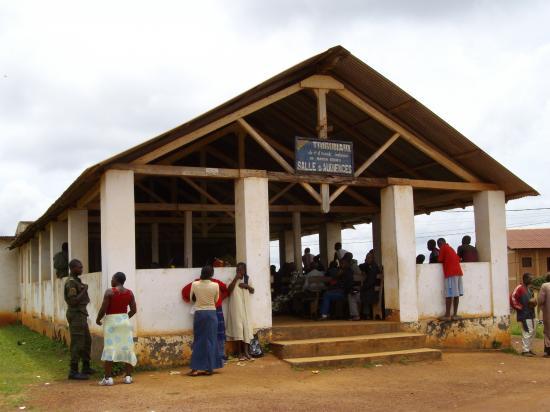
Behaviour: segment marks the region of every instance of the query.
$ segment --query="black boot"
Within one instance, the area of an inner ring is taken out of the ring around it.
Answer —
[[[545,346],[544,349],[544,357],[550,357],[550,347]]]
[[[88,380],[90,376],[78,372],[78,363],[75,364],[71,363],[70,370],[68,375],[68,379],[73,380]]]
[[[88,361],[83,361],[82,374],[88,375],[92,375],[96,373],[97,371],[90,367],[90,362]]]

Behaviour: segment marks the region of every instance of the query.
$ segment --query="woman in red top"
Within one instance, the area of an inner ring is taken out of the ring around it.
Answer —
[[[134,296],[131,290],[125,288],[124,285],[126,278],[125,273],[118,272],[113,275],[111,282],[112,288],[106,290],[101,308],[98,313],[96,321],[97,325],[102,325],[102,320],[104,317],[104,348],[101,358],[105,363],[105,375],[103,379],[99,384],[103,386],[113,386],[112,369],[113,362],[124,362],[126,365],[126,375],[123,382],[129,384],[133,382],[131,374],[137,362],[137,359],[134,351],[133,332],[129,319],[136,314],[137,310]]]

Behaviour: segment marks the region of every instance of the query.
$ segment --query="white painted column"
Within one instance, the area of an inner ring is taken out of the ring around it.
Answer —
[[[55,322],[60,302],[60,301],[65,298],[57,293],[60,289],[57,285],[65,281],[62,279],[57,279],[55,268],[53,266],[53,257],[62,250],[62,244],[68,241],[68,226],[67,221],[54,221],[49,224],[50,232],[50,262],[53,297],[53,311],[52,320]]]
[[[30,270],[31,292],[31,305],[33,313],[40,313],[40,301],[36,302],[34,298],[38,292],[39,284],[39,242],[37,238],[32,238],[29,243],[29,262]]]
[[[103,289],[110,287],[110,280],[116,272],[123,272],[126,276],[126,287],[137,292],[135,270],[136,272],[135,243],[135,215],[134,192],[134,176],[133,171],[109,170],[101,177],[100,194],[102,276]]]
[[[302,258],[301,260],[302,255],[301,234],[301,217],[300,212],[293,212],[292,215],[293,237],[293,241],[294,251],[293,260],[296,266],[296,270],[300,273],[302,272]]]
[[[335,243],[342,242],[341,229],[341,224],[337,222],[325,222],[320,227],[319,237],[321,260],[327,270],[329,265],[333,259],[335,251],[334,247]]]
[[[184,214],[185,220],[185,224],[184,231],[185,229],[184,242],[184,266],[187,268],[193,268],[193,238],[192,215],[192,211],[185,211]]]
[[[46,294],[44,281],[51,280],[51,274],[50,267],[51,269],[50,246],[50,237],[48,231],[40,231],[38,235],[39,249],[39,257],[38,255],[39,263],[39,279],[40,301],[40,314],[48,316],[52,316],[51,312],[47,314],[45,309],[46,305],[45,300],[49,299],[53,300],[53,296]]]
[[[157,223],[152,223],[151,226],[151,251],[152,255],[151,262],[160,263],[159,260],[159,224]]]
[[[247,269],[255,288],[255,292],[252,296],[253,328],[268,328],[272,326],[271,307],[270,263],[270,248],[268,188],[268,179],[264,178],[250,177],[235,180],[235,217],[237,262],[244,261],[247,265]]]
[[[77,259],[83,264],[83,273],[89,273],[88,244],[88,211],[85,209],[69,209],[68,214],[68,230],[69,262],[73,259]]]
[[[411,186],[389,186],[381,190],[381,232],[382,262],[384,269],[384,291],[386,309],[399,310],[399,320],[403,322],[418,321],[417,289],[415,256],[416,252],[415,239],[413,191]]]
[[[502,316],[509,315],[509,292],[507,254],[505,199],[504,192],[500,191],[485,191],[474,194],[475,229],[476,227],[476,247],[478,251],[480,261],[489,262],[491,270],[491,289],[493,316]]]
[[[372,227],[373,249],[374,249],[375,261],[380,265],[382,261],[382,257],[381,234],[381,219],[380,212],[374,215],[371,223]]]
[[[285,245],[284,254],[285,257],[284,262],[287,263],[294,262],[295,257],[294,256],[294,232],[291,230],[287,230],[285,231],[284,232],[284,247]]]

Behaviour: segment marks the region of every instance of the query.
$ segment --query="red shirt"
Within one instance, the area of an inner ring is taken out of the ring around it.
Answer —
[[[459,257],[452,247],[447,244],[443,244],[440,249],[438,258],[439,262],[443,264],[443,270],[445,278],[456,276],[463,276],[462,270],[460,264],[460,259]]]
[[[226,284],[214,278],[209,279],[215,283],[219,284],[219,297],[216,303],[216,308],[220,308],[222,305],[222,300],[229,296],[228,290]],[[190,295],[191,287],[192,283],[188,283],[182,290],[182,298],[185,302],[189,303],[191,298],[190,299]],[[194,280],[199,280],[198,278]]]
[[[112,288],[113,294],[111,297],[109,305],[106,312],[107,315],[116,314],[123,314],[127,313],[127,309],[133,297],[133,294],[131,290],[127,289],[121,292],[117,287]]]

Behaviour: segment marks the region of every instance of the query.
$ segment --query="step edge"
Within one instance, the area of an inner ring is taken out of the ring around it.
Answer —
[[[304,339],[280,340],[272,341],[269,345],[286,346],[304,345],[318,343],[334,343],[349,342],[365,340],[376,340],[380,339],[382,340],[400,338],[426,338],[427,335],[423,334],[403,332],[386,332],[388,333],[383,333],[363,335],[353,335],[341,337],[328,337]]]
[[[296,363],[301,363],[326,361],[337,360],[364,359],[383,356],[402,355],[427,354],[428,353],[438,354],[442,354],[441,350],[429,348],[420,348],[416,349],[391,351],[362,354],[340,355],[334,355],[314,357],[299,358],[295,358],[281,359],[284,361],[291,364]]]

